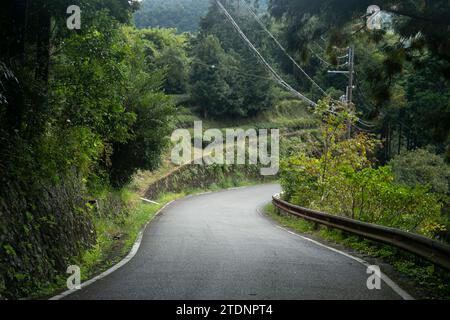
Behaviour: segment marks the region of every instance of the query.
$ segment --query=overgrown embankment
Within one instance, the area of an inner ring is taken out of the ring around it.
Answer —
[[[48,186],[38,184],[34,185],[28,185],[20,183],[8,183],[3,190],[0,197],[0,236],[0,297],[12,298],[25,297],[54,281],[57,277],[60,270],[65,270],[70,263],[70,258],[78,255],[95,243],[95,231],[92,221],[92,214],[86,204],[83,186],[79,179],[72,177],[54,185]]]
[[[198,165],[192,163],[181,167],[149,186],[145,194],[146,198],[153,199],[165,193],[178,193],[184,190],[197,189],[208,189],[215,186],[224,188],[228,187],[237,186],[246,181],[259,182],[263,183],[274,179],[271,177],[265,177],[261,175],[259,166],[255,165],[212,165],[208,166]]]
[[[449,168],[442,157],[426,150],[419,150],[404,152],[382,167],[376,157],[382,143],[373,135],[361,132],[348,136],[348,123],[352,121],[344,115],[329,114],[327,104],[320,103],[316,112],[323,119],[320,127],[318,139],[299,148],[294,147],[292,152],[286,153],[280,167],[280,181],[283,191],[282,198],[290,203],[340,216],[420,234],[443,242],[448,241],[447,234],[449,226],[448,206]],[[314,225],[301,220],[274,216],[276,220],[302,232],[311,232],[325,238],[374,256],[384,258],[402,273],[412,276],[418,286],[430,289],[431,297],[450,297],[450,281],[448,272],[416,257],[391,247],[372,242],[334,230],[323,228],[315,229]]]
[[[15,215],[8,212],[8,217],[16,217],[1,228],[9,228],[10,242],[16,245],[5,247],[7,260],[1,262],[5,265],[11,265],[2,279],[10,280],[1,285],[0,296],[10,299],[29,297],[37,298],[48,297],[64,290],[68,275],[64,272],[69,265],[79,265],[83,282],[104,271],[127,255],[143,226],[152,219],[160,208],[172,200],[178,199],[187,195],[209,190],[214,190],[256,183],[268,182],[274,179],[261,176],[259,165],[220,165],[204,166],[189,164],[175,169],[149,185],[145,194],[147,198],[158,201],[159,205],[146,204],[139,199],[143,195],[136,181],[122,190],[106,192],[90,203],[86,204],[83,189],[72,180],[52,190],[47,190],[46,197],[42,200],[48,210],[40,212],[40,215],[27,215],[25,208],[20,205],[27,202],[18,198],[19,193],[10,188],[10,197],[2,200],[11,202],[7,205],[2,201],[2,209],[14,207],[11,203],[17,203]],[[31,228],[42,230],[42,232],[32,232],[30,238],[14,237]],[[153,176],[154,172],[143,172],[140,176]],[[23,210],[24,216],[19,215]]]

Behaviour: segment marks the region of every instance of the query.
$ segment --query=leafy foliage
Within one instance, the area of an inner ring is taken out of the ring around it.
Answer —
[[[322,86],[343,90],[347,85],[347,79],[332,75],[327,75],[327,70],[343,67],[345,53],[348,46],[355,45],[356,55],[356,84],[354,101],[358,112],[366,119],[373,121],[377,126],[371,129],[382,135],[384,149],[379,158],[386,162],[404,149],[409,150],[424,147],[430,144],[436,146],[439,153],[450,153],[449,136],[449,93],[450,65],[448,28],[450,19],[450,8],[447,1],[409,1],[387,0],[378,2],[385,16],[389,17],[390,25],[383,30],[373,31],[365,29],[366,18],[363,18],[371,1],[344,1],[328,0],[312,1],[271,0],[270,5],[270,13],[279,20],[282,39],[293,54],[312,67],[310,71]],[[340,98],[337,93],[334,98]]]
[[[314,40],[332,29],[331,44],[335,45],[347,41],[345,35],[355,32],[347,25],[351,21],[356,24],[358,29],[366,21],[357,19],[365,15],[367,8],[374,3],[368,0],[349,0],[344,2],[337,0],[321,0],[312,2],[305,0],[292,1],[288,0],[270,0],[270,7],[272,14],[278,18],[286,18],[292,35],[291,44],[301,45],[302,40]],[[405,38],[415,37],[419,32],[423,34],[423,41],[419,44],[428,46],[431,50],[445,59],[450,60],[449,49],[450,42],[446,35],[449,22],[450,9],[446,0],[438,0],[430,2],[424,1],[416,1],[382,0],[377,3],[383,11],[394,16],[395,29]],[[311,27],[309,36],[302,28],[306,25]]]
[[[168,138],[172,129],[172,119],[175,110],[173,106],[172,99],[160,90],[164,82],[165,69],[151,73],[153,67],[146,58],[146,47],[150,46],[149,41],[140,39],[140,33],[135,34],[129,29],[125,29],[130,56],[127,60],[130,66],[125,77],[127,81],[124,104],[127,111],[136,115],[136,120],[129,129],[130,137],[126,142],[119,141],[113,145],[113,153],[111,157],[111,170],[110,175],[113,186],[120,187],[128,183],[137,169],[146,170],[155,170],[160,163],[160,156],[168,143]]]
[[[156,28],[154,29],[144,29],[137,32],[144,41],[145,52],[147,60],[155,69],[165,69],[165,76],[163,88],[167,94],[181,94],[187,92],[189,68],[188,62],[187,50],[189,38],[186,34],[182,35],[177,35],[175,29],[162,29]]]
[[[2,1],[0,8],[0,294],[9,298],[23,297],[55,281],[67,265],[97,245],[95,215],[112,215],[111,221],[121,221],[127,212],[110,190],[127,184],[137,170],[152,170],[158,167],[176,111],[171,95],[191,96],[191,103],[200,107],[205,118],[253,117],[271,108],[276,94],[273,81],[214,3],[206,0],[146,0],[134,18],[139,27],[168,26],[179,29],[135,29],[129,26],[132,14],[138,7],[138,1],[118,0]],[[411,1],[383,0],[379,3],[392,19],[392,28],[377,32],[366,32],[359,20],[370,1],[302,0],[271,0],[271,15],[259,11],[262,21],[298,59],[307,64],[304,69],[336,99],[342,95],[348,79],[327,75],[329,67],[342,67],[341,48],[353,44],[356,49],[356,73],[355,104],[359,115],[375,123],[369,127],[376,135],[353,133],[352,139],[346,139],[346,122],[355,118],[344,111],[332,116],[325,112],[332,100],[325,100],[317,110],[323,125],[319,136],[315,130],[304,134],[310,140],[298,144],[295,140],[284,151],[288,158],[283,162],[282,181],[286,198],[299,204],[362,220],[396,227],[434,237],[444,231],[441,207],[448,189],[448,166],[440,157],[421,150],[406,152],[429,145],[450,160],[450,117],[448,7],[446,1]],[[320,96],[303,74],[293,71],[292,64],[237,0],[222,1],[253,43],[275,69],[284,71],[283,77],[314,99]],[[178,175],[161,181],[160,189],[197,184],[201,187],[224,178],[231,181],[235,175],[254,176],[259,171],[250,165],[242,170],[228,166],[203,168],[189,166]],[[68,5],[80,5],[83,13],[82,30],[67,30],[64,12]],[[280,123],[299,129],[315,127],[315,122],[308,119],[289,119]],[[252,1],[255,10],[266,5],[266,1]],[[103,205],[103,210],[95,210],[94,200]],[[397,155],[387,166],[377,166]],[[196,34],[179,33],[198,29]],[[304,106],[292,102],[292,109]]]
[[[175,28],[180,32],[193,32],[197,30],[201,17],[206,14],[207,11],[210,4],[210,0],[145,0],[141,2],[140,10],[135,13],[134,17],[135,23],[138,28],[154,28],[158,27],[163,28]]]
[[[96,241],[95,228],[92,223],[94,211],[91,202],[108,194],[111,182],[116,187],[123,186],[137,169],[152,169],[158,166],[161,154],[167,142],[165,137],[171,128],[174,107],[172,101],[163,91],[167,69],[163,64],[156,64],[145,48],[158,46],[122,25],[128,21],[135,3],[131,1],[79,1],[83,14],[83,26],[81,30],[68,32],[62,14],[69,4],[65,1],[47,2],[37,1],[15,7],[8,3],[1,3],[2,27],[0,66],[0,149],[0,180],[2,184],[0,191],[0,295],[10,298],[24,297],[56,280],[61,273]]]
[[[225,20],[218,6],[214,4],[201,22],[200,31],[197,38],[193,40],[191,81],[192,85],[191,89],[194,102],[200,105],[205,116],[209,115],[213,116],[244,117],[253,116],[269,108],[273,101],[273,85],[264,67],[258,63],[255,57],[233,28],[229,22]],[[228,1],[228,7],[244,30],[255,30],[257,22],[250,20],[249,16],[238,11],[235,1]],[[251,41],[264,51],[267,45],[262,38],[256,36],[250,31]]]
[[[296,204],[364,221],[403,229],[411,232],[415,232],[430,236],[435,236],[444,229],[440,215],[442,206],[441,198],[431,193],[429,187],[421,185],[411,187],[397,183],[390,167],[373,168],[371,159],[378,141],[364,134],[360,134],[350,139],[345,139],[346,121],[344,117],[337,117],[333,115],[325,115],[325,120],[322,126],[322,136],[320,148],[313,155],[303,154],[292,156],[283,162],[281,168],[281,181],[286,199]]]
[[[450,194],[450,166],[445,163],[443,158],[425,149],[419,149],[412,151],[403,153],[393,159],[389,163],[393,171],[398,182],[413,187],[417,185],[427,185],[431,186],[431,190],[436,193],[445,194]]]
[[[225,68],[238,64],[232,57],[227,55],[221,46],[219,40],[215,37],[210,35],[200,41],[194,50],[195,58],[191,73],[192,85],[192,98],[202,105],[203,113],[205,119],[209,115],[215,116],[239,114],[239,108],[242,104],[242,99],[237,92],[234,92],[230,85],[234,74]]]

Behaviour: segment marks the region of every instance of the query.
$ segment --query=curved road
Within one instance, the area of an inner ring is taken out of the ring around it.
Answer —
[[[146,229],[139,251],[130,262],[110,275],[71,295],[65,299],[169,299],[204,300],[270,299],[401,299],[398,295],[383,282],[381,290],[367,290],[366,283],[368,276],[363,265],[345,256],[291,234],[279,228],[272,222],[258,213],[256,209],[266,204],[273,194],[279,192],[279,185],[264,185],[191,197],[177,201],[166,208]]]

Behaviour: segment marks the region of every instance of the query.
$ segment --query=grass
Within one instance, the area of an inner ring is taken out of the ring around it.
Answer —
[[[184,193],[178,194],[167,194],[158,199],[159,205],[148,204],[141,201],[138,194],[130,192],[129,190],[123,190],[124,201],[129,205],[129,214],[112,219],[108,218],[97,218],[94,223],[97,234],[97,242],[93,249],[86,252],[80,259],[78,263],[80,267],[83,281],[87,280],[95,274],[102,272],[122,259],[131,249],[135,242],[140,231],[147,223],[153,219],[158,211],[166,204],[173,200],[183,197]]]
[[[141,194],[131,187],[120,191],[120,195],[128,207],[128,214],[119,216],[115,218],[106,217],[94,219],[94,224],[97,236],[96,244],[89,250],[85,251],[82,255],[70,263],[79,266],[81,270],[82,283],[105,271],[117,263],[129,253],[137,238],[140,231],[147,223],[152,221],[158,211],[165,205],[171,201],[183,198],[189,195],[193,195],[209,191],[217,191],[235,187],[248,186],[260,184],[260,182],[245,180],[239,180],[223,179],[225,180],[212,185],[206,189],[200,189],[186,188],[183,192],[177,193],[169,193],[161,195],[156,201],[159,205],[148,204],[139,199]],[[40,290],[29,297],[30,299],[49,298],[66,290],[66,280],[69,275],[62,274],[56,277],[56,281],[47,285]]]
[[[346,233],[339,230],[321,226],[306,220],[291,216],[279,215],[272,204],[268,204],[264,209],[265,214],[281,225],[299,233],[310,235],[326,241],[330,243],[338,244],[354,250],[361,254],[380,259],[385,262],[391,265],[396,271],[410,279],[416,288],[421,288],[422,299],[450,299],[450,272],[438,268],[432,264],[417,257],[394,247],[381,244],[352,235]]]
[[[119,192],[119,196],[126,205],[126,214],[120,214],[112,218],[108,216],[104,217],[95,217],[93,222],[96,235],[96,244],[68,264],[78,265],[81,270],[82,282],[83,282],[108,269],[126,256],[131,249],[140,231],[146,223],[152,220],[160,208],[172,200],[180,199],[188,195],[209,191],[216,191],[233,187],[247,186],[262,183],[248,180],[244,177],[232,178],[228,177],[204,189],[194,189],[187,187],[180,193],[172,193],[164,194],[157,199],[150,199],[157,201],[161,205],[154,205],[142,202],[139,198],[144,195],[149,185],[176,171],[180,168],[172,164],[169,151],[162,156],[162,164],[159,169],[153,172],[140,171],[136,174],[131,185]],[[186,108],[181,113],[178,126],[190,128],[195,120],[204,120],[203,129],[214,128],[224,129],[229,128],[274,128],[278,127],[287,131],[293,131],[305,128],[313,128],[316,123],[304,106],[294,101],[287,100],[281,102],[272,110],[252,119],[230,119],[226,121],[205,120],[194,114],[190,109]],[[69,275],[61,274],[56,277],[56,281],[52,282],[34,294],[31,298],[51,297],[60,292],[66,290],[66,280]]]
[[[91,249],[84,252],[81,257],[74,259],[71,264],[79,266],[81,270],[81,278],[83,282],[108,269],[126,256],[129,252],[134,244],[141,229],[150,221],[154,218],[156,214],[163,206],[171,201],[184,197],[185,193],[173,194],[167,194],[158,198],[159,205],[148,204],[141,201],[138,193],[133,192],[128,189],[125,189],[120,192],[122,199],[128,206],[127,215],[121,215],[114,218],[108,217],[98,217],[94,218],[94,225],[97,237],[96,242]],[[55,295],[59,292],[66,290],[66,280],[68,276],[63,274],[56,277],[57,280],[33,294],[30,298],[48,298]]]
[[[298,130],[317,127],[317,121],[311,113],[303,103],[299,101],[291,99],[281,98],[273,107],[257,116],[248,118],[223,118],[216,120],[211,118],[205,119],[193,108],[179,108],[180,112],[178,126],[184,128],[192,128],[194,121],[202,121],[204,130],[213,128],[222,129],[236,129],[234,128],[248,129],[252,128],[257,129],[266,129],[277,128],[289,131]]]

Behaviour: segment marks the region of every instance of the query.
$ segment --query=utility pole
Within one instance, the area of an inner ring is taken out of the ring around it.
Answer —
[[[353,86],[354,78],[354,46],[349,47],[349,55],[348,59],[349,63],[349,84],[347,90],[348,91],[347,98],[347,106],[349,114],[352,114],[353,108],[353,92],[354,84]],[[351,137],[351,129],[352,131],[351,123],[351,119],[349,119],[347,123],[347,129],[348,139],[352,138]]]
[[[328,71],[328,73],[337,74],[344,74],[348,75],[349,81],[348,85],[346,89],[346,100],[347,110],[350,115],[353,111],[353,95],[354,83],[353,85],[354,79],[354,50],[355,52],[354,46],[348,47],[348,61],[347,63],[348,67],[348,71],[340,71],[338,70]],[[347,136],[349,140],[351,137],[351,120],[348,120],[347,125]]]
[[[353,92],[354,84],[353,86],[354,76],[354,46],[353,46],[349,48],[348,58],[349,72],[349,84],[347,88],[347,102],[349,106],[351,106],[353,98]]]

